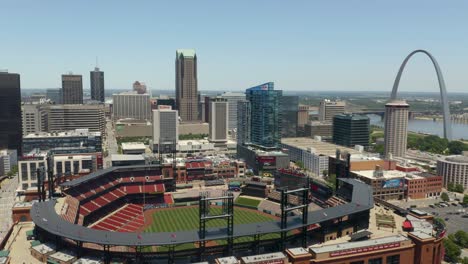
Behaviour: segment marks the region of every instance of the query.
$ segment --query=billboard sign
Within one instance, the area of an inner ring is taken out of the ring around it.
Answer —
[[[276,166],[276,157],[268,156],[261,156],[257,157],[257,163],[262,167],[272,167]]]
[[[387,180],[382,182],[382,188],[396,188],[403,187],[404,183],[402,179],[398,178],[400,179],[395,179]]]

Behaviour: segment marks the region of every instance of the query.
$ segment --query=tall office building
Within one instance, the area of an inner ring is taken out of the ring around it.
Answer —
[[[0,72],[0,149],[12,149],[17,150],[18,155],[22,154],[21,148],[22,144],[22,129],[21,104],[20,75],[15,73]]]
[[[280,108],[282,118],[281,119],[281,137],[297,137],[298,123],[299,100],[299,96],[284,96],[284,94],[281,98],[281,110]]]
[[[250,143],[250,138],[251,128],[250,130],[251,122],[251,111],[250,102],[246,100],[242,100],[244,101],[238,101],[237,104],[237,111],[238,109],[237,118],[237,145],[241,145],[245,143]]]
[[[199,109],[197,75],[197,57],[195,51],[191,49],[180,49],[176,51],[176,104],[180,117],[182,121],[196,121],[199,117]]]
[[[53,102],[53,103],[58,104],[62,104],[63,100],[62,89],[60,88],[52,88],[46,90],[46,98]]]
[[[404,101],[393,100],[385,105],[385,119],[384,136],[385,154],[388,158],[390,154],[394,157],[404,157],[406,153],[407,145],[407,133],[408,123],[409,105]]]
[[[207,123],[209,122],[210,104],[210,96],[204,96],[203,104],[202,109],[202,121]]]
[[[334,115],[344,113],[345,111],[345,107],[346,105],[344,101],[333,101],[326,99],[320,102],[319,113],[319,121],[333,121],[333,119]]]
[[[62,100],[63,104],[83,104],[83,90],[82,77],[81,75],[65,74],[63,75],[62,76],[62,94],[63,98]]]
[[[157,110],[152,110],[153,118],[153,152],[158,153],[171,153],[175,151],[177,145],[178,139],[178,110],[173,110],[170,106],[161,105]]]
[[[104,72],[100,71],[98,67],[95,67],[94,71],[90,71],[90,79],[91,95],[91,99],[94,100],[101,102],[104,102],[105,98],[104,87]]]
[[[237,128],[237,119],[238,111],[237,106],[239,101],[244,101],[246,97],[244,93],[226,92],[221,95],[221,97],[226,99],[228,103],[229,111],[229,130],[232,130]]]
[[[250,137],[251,143],[267,147],[276,147],[280,145],[281,137],[281,119],[280,102],[282,95],[282,90],[274,90],[274,82],[270,82],[250,88],[246,90],[246,99],[250,102],[251,110],[251,135]]]
[[[137,81],[136,80],[133,84],[133,91],[137,92],[139,94],[146,94],[147,92],[147,87],[145,83]]]
[[[354,147],[355,145],[359,145],[367,147],[369,144],[370,122],[369,117],[363,115],[351,114],[339,114],[334,116],[333,121],[333,142],[336,144],[349,147]]]
[[[39,104],[24,104],[22,107],[22,128],[23,136],[30,134],[36,133],[41,131],[41,108]]]
[[[229,113],[228,109],[229,105],[226,99],[219,97],[213,97],[209,102],[210,107],[209,116],[209,141],[217,143],[222,143],[227,142],[228,138],[228,127]]]
[[[126,92],[122,93],[113,95],[113,115],[114,119],[121,119],[130,118],[138,120],[151,120],[151,111],[150,94],[139,94],[135,92]]]

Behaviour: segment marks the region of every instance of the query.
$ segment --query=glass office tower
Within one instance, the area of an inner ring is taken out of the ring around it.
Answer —
[[[283,138],[290,137],[297,137],[298,118],[299,104],[299,96],[281,96],[281,114],[282,118],[281,125],[282,126],[281,135]]]
[[[280,145],[281,137],[281,114],[280,103],[282,95],[282,90],[274,90],[274,82],[269,82],[247,89],[246,92],[246,99],[250,102],[251,110],[250,108],[251,118],[251,135],[250,137],[251,143],[267,147],[276,147]]]

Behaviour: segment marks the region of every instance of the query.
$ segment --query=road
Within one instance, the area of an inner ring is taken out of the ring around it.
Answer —
[[[18,180],[16,175],[14,178],[5,180],[1,183],[0,198],[0,241],[2,241],[5,235],[9,228],[12,224],[12,208],[15,201],[16,195],[16,191],[18,187]]]
[[[114,154],[118,154],[118,147],[117,142],[115,136],[115,131],[113,125],[112,126],[113,123],[111,119],[106,120],[106,136],[104,142],[104,149],[107,150],[108,156],[104,158],[103,164],[104,168],[110,167],[111,165],[111,155]]]

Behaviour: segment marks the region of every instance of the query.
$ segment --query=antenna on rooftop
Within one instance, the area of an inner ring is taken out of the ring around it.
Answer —
[[[95,68],[99,68],[98,60],[98,56],[96,56],[96,59]]]

